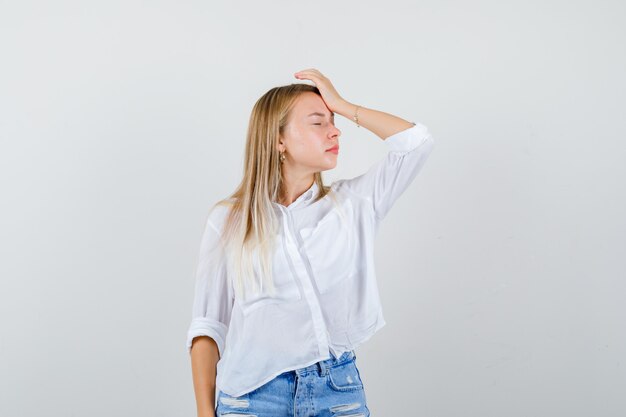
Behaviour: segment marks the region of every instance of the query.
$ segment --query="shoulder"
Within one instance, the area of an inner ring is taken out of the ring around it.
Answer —
[[[342,199],[347,199],[363,201],[369,201],[368,195],[362,195],[356,192],[352,187],[352,183],[363,176],[362,174],[354,178],[350,178],[338,179],[332,182],[330,186],[330,190],[335,195]]]
[[[207,222],[220,234],[221,234],[226,221],[231,210],[234,205],[235,201],[233,198],[221,200],[213,204],[209,209],[207,217]]]

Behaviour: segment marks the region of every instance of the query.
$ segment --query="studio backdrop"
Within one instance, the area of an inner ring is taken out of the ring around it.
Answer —
[[[370,2],[66,1],[0,2],[0,415],[13,417],[58,416],[196,416],[186,333],[190,322],[196,264],[202,231],[209,207],[232,192],[241,179],[247,122],[254,102],[271,87],[297,82],[294,72],[317,67],[348,101],[426,125],[436,142],[427,164],[381,224],[375,251],[376,274],[387,325],[355,352],[372,416],[475,417],[626,416],[626,306],[626,231],[625,58],[626,7],[619,1],[400,1]],[[336,169],[322,173],[325,183],[362,174],[386,154],[385,143],[372,133],[337,115],[341,148]]]

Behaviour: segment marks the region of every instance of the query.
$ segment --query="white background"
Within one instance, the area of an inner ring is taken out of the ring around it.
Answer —
[[[255,100],[273,86],[297,82],[292,73],[314,67],[326,74],[346,100],[425,124],[437,142],[428,163],[382,224],[376,251],[377,272],[387,325],[356,352],[372,416],[472,417],[581,416],[622,416],[626,414],[626,264],[626,172],[625,79],[626,6],[620,1],[384,1],[249,2],[127,1],[0,1],[0,225],[0,416],[196,416],[190,364],[185,344],[193,294],[194,272],[206,212],[211,204],[230,193],[241,179],[246,123]],[[337,169],[324,173],[324,181],[359,175],[385,154],[384,144],[374,134],[338,116],[342,148]]]

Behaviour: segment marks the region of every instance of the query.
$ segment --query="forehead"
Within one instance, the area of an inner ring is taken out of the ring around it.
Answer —
[[[294,116],[300,119],[314,116],[308,116],[312,113],[321,113],[323,117],[334,116],[334,114],[330,111],[321,97],[315,93],[309,92],[305,92],[300,95],[296,101],[293,108]]]

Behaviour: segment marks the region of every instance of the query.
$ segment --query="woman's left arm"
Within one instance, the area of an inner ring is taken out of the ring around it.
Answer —
[[[337,189],[344,189],[368,201],[377,221],[383,220],[395,202],[415,178],[422,168],[433,149],[434,140],[427,127],[420,123],[413,123],[396,116],[384,112],[362,107],[358,107],[358,123],[378,136],[383,140],[388,150],[387,155],[371,167],[363,174],[353,178],[335,181]],[[342,98],[336,91],[328,79],[314,69],[296,73],[296,78],[304,78],[312,80],[320,91],[323,99],[330,110],[352,120],[357,107]]]
[[[375,134],[383,140],[399,132],[406,130],[415,124],[401,118],[382,111],[372,109],[350,103],[343,99],[339,104],[335,112],[353,121],[354,114],[358,114],[358,124]]]
[[[316,69],[309,69],[294,73],[295,77],[299,79],[307,79],[312,81],[319,90],[324,101],[330,110],[339,114],[351,120],[357,112],[357,105],[351,103],[341,97],[332,84],[329,79],[322,74]],[[383,140],[392,135],[413,126],[415,124],[399,117],[380,111],[367,108],[360,106],[358,109],[358,124],[374,133]]]

